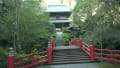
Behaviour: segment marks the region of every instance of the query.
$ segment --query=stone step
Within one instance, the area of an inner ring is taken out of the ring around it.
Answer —
[[[64,54],[62,53],[67,54],[87,54],[84,52],[53,52],[53,54]]]
[[[53,56],[72,56],[70,55],[75,56],[89,56],[86,54],[63,54],[65,53],[61,54],[57,53],[59,54],[53,54]]]
[[[82,51],[76,51],[72,50],[74,51],[70,50],[72,51],[53,51],[53,53],[86,53]]]
[[[52,51],[57,52],[62,51],[60,52],[65,51],[78,51],[85,52],[83,50],[79,48],[80,49],[76,48],[78,49],[74,48],[76,49],[71,49],[67,48],[69,49],[66,48],[62,49],[58,48],[60,49],[55,48],[57,49]]]
[[[53,56],[68,56],[66,55],[71,56],[71,55],[78,56],[89,56],[86,54],[53,54]]]
[[[75,60],[73,61],[77,60],[75,61],[80,60],[90,60],[90,58],[52,58],[53,63],[55,61],[67,61],[67,60],[72,61]]]
[[[59,50],[52,50],[55,52],[60,52],[58,51],[62,52],[65,51],[63,52],[67,51],[66,52],[70,51],[74,51],[79,52],[79,51],[84,52],[83,50],[79,49],[61,49]]]
[[[88,56],[54,56],[51,58],[57,58],[64,59],[71,58],[69,59],[78,58],[91,58]]]
[[[62,64],[67,63],[75,63],[80,62],[78,63],[82,62],[80,63],[87,62],[91,62],[90,58],[83,50],[78,47],[74,46],[58,46],[54,48],[53,53],[52,60],[52,64],[55,64],[53,63],[58,64],[64,63]]]
[[[84,61],[79,60],[77,61],[66,61],[54,62],[50,63],[53,64],[62,64],[75,63],[90,63],[94,61],[88,60],[82,60]]]
[[[62,59],[58,60],[52,60],[52,62],[62,62],[73,61],[82,61],[91,60],[89,59]]]
[[[53,58],[55,56],[66,57],[81,57],[84,56],[82,57],[87,56],[90,57],[88,55],[53,55]]]

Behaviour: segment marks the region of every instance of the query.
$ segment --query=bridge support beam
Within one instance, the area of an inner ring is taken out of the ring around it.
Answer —
[[[13,48],[10,48],[10,50],[8,58],[8,68],[15,68],[14,59],[14,53]]]
[[[90,48],[90,56],[91,60],[95,60],[95,49],[93,45],[91,45]]]

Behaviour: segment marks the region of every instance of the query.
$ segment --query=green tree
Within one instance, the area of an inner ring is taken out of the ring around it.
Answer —
[[[7,62],[7,61],[6,57],[8,56],[8,50],[10,47],[14,47],[15,52],[15,56],[18,56],[17,52],[19,52],[16,50],[19,50],[20,54],[25,54],[32,53],[35,49],[37,53],[38,52],[41,51],[46,50],[47,46],[51,36],[54,36],[54,26],[51,22],[50,24],[49,14],[44,12],[46,11],[42,9],[45,9],[41,5],[42,0],[20,0],[16,2],[16,0],[4,0],[4,7],[3,5],[3,1],[1,4],[0,9],[2,8],[4,10],[0,10],[0,53],[4,56],[0,56],[0,58],[3,58],[2,61],[0,61],[1,64],[0,65],[6,66]],[[18,37],[19,35],[19,43],[21,46],[21,50],[18,49]],[[17,25],[18,26],[16,30],[16,22],[18,22]],[[16,5],[18,5],[17,9],[16,6]],[[18,34],[17,36],[16,34],[17,32]],[[7,67],[3,67],[1,68],[5,68]],[[6,60],[4,60],[5,58]]]
[[[100,47],[102,44],[103,48],[116,49],[120,49],[119,46],[120,43],[118,41],[120,40],[119,38],[120,30],[119,25],[120,27],[119,19],[120,21],[119,17],[120,13],[119,7],[120,9],[120,1],[116,0],[91,0],[93,1],[89,0],[77,0],[77,4],[74,10],[73,11],[73,21],[74,25],[77,25],[79,27],[80,31],[79,31],[81,35],[82,38],[88,43],[89,40],[93,40],[96,46],[99,47]]]

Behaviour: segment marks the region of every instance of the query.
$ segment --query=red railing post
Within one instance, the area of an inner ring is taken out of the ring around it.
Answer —
[[[34,54],[32,54],[32,64],[34,64]]]
[[[79,41],[79,45],[82,50],[83,43],[83,40],[80,39]]]
[[[48,54],[48,63],[51,63],[52,61],[52,49],[49,41],[48,46],[48,50],[47,48]]]
[[[53,49],[55,46],[55,41],[53,41]]]
[[[78,46],[77,45],[77,39],[74,40],[74,45]]]
[[[15,68],[14,59],[14,53],[13,48],[10,48],[10,50],[8,58],[8,68]]]
[[[114,59],[113,51],[110,51],[110,58],[111,56],[110,60],[113,61]]]
[[[95,60],[95,49],[93,45],[91,45],[90,48],[90,56],[91,60]]]
[[[55,46],[55,41],[51,40],[53,41],[50,41],[51,47],[54,48]]]
[[[77,45],[77,41],[75,37],[73,40],[73,45]]]
[[[55,46],[55,42],[53,37],[51,37],[51,39],[50,43],[53,49]]]

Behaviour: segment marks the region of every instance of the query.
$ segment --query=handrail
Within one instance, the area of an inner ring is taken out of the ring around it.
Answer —
[[[74,40],[70,41],[69,45],[72,46],[73,45],[77,45],[78,44],[78,40]]]
[[[82,49],[84,51],[90,56],[90,50],[88,45],[83,42]]]
[[[27,62],[32,62],[32,59],[29,60],[16,62],[15,65],[18,65],[23,64]],[[49,56],[45,55],[47,56],[43,56],[36,58],[34,58],[34,60],[38,60],[43,58],[47,58]]]
[[[79,47],[89,55],[90,55],[90,50],[88,45],[81,40],[73,40],[71,41],[70,41],[69,45],[71,46],[75,45],[73,46],[78,46]]]
[[[94,49],[97,51],[107,51],[118,52],[120,53],[120,51],[119,50],[115,50],[103,49]]]
[[[31,57],[31,59],[23,61],[16,62],[13,64],[18,65],[23,64],[27,62],[31,62],[31,64],[28,64],[31,65],[32,64],[33,66],[36,62],[34,61],[37,60],[44,58],[46,58],[49,56],[47,55],[35,58],[36,55],[45,54],[47,54],[47,51],[43,51],[45,52],[41,52],[37,53],[24,56],[14,58],[16,59],[14,60],[21,59],[28,57]],[[46,60],[47,63],[47,58]],[[23,67],[25,68],[24,65]],[[42,62],[42,61],[41,60],[41,62]]]
[[[111,61],[120,62],[120,59],[116,59],[115,57],[120,57],[120,55],[116,54],[113,53],[120,53],[120,51],[118,50],[114,50],[102,49],[95,49],[95,51],[103,51],[110,52],[109,54],[107,53],[98,53],[96,52],[95,55],[105,56],[109,56],[110,58],[99,57],[95,57],[95,59],[104,60]]]
[[[15,68],[15,66],[20,65],[25,63],[32,62],[30,64],[22,66],[23,67],[18,67],[21,68],[26,68],[31,67],[35,65],[36,65],[47,62],[50,63],[52,62],[52,53],[53,49],[55,46],[55,41],[50,41],[48,45],[47,51],[45,51],[37,53],[27,55],[18,57],[14,57],[14,55],[13,48],[10,48],[10,50],[8,58],[8,68]],[[15,62],[15,60],[18,60],[23,59],[28,57],[30,57],[32,58],[22,61]],[[43,58],[47,58],[40,61],[36,62],[34,61],[38,60]],[[46,54],[41,56],[40,57],[41,54]],[[39,55],[39,57],[36,57],[36,55]]]
[[[87,46],[88,47],[89,47],[88,44],[87,45],[84,41],[83,44]]]
[[[47,51],[43,51],[43,52],[36,53],[34,54],[30,54],[25,56],[17,57],[14,59],[19,59],[29,57],[33,55],[37,55],[47,53]]]
[[[91,60],[99,59],[100,60],[105,60],[109,61],[120,62],[120,60],[115,58],[115,57],[119,57],[120,59],[120,55],[118,54],[113,54],[116,53],[120,53],[120,50],[116,50],[102,49],[95,49],[93,45],[89,46],[87,45],[89,44],[87,44],[81,40],[76,40],[78,41],[80,41],[76,43],[75,40],[72,40],[69,44],[70,46],[75,45],[73,46],[78,46],[91,57]],[[99,53],[95,51],[102,51],[111,52],[109,54],[107,53]],[[111,58],[97,57],[96,56],[96,55],[104,56],[108,56]]]
[[[47,62],[47,60],[44,60],[33,64],[22,66],[24,67],[19,67],[22,68],[28,68],[39,64]]]

